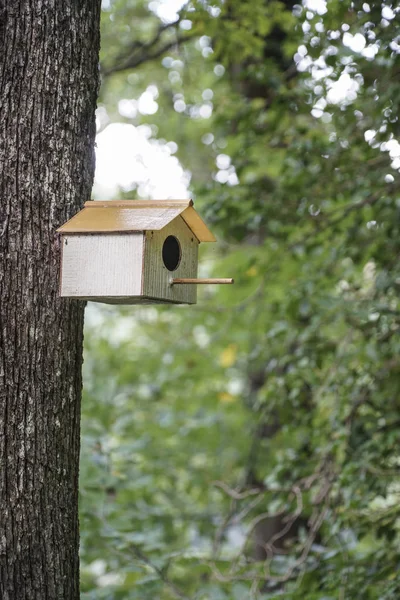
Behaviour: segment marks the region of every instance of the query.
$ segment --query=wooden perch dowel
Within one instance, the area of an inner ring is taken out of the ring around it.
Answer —
[[[201,279],[193,278],[172,278],[171,281],[171,285],[180,284],[233,284],[234,282],[233,278],[205,278]]]

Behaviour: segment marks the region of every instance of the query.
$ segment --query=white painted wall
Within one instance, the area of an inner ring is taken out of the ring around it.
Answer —
[[[137,296],[141,294],[142,280],[143,233],[69,235],[62,237],[62,263],[60,289],[60,296],[90,299],[110,298],[121,296]]]

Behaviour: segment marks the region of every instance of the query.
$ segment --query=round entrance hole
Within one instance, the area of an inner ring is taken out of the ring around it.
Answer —
[[[178,240],[175,236],[168,236],[165,240],[163,245],[162,252],[162,256],[165,267],[170,271],[176,270],[179,265],[181,258],[181,248],[180,244]]]

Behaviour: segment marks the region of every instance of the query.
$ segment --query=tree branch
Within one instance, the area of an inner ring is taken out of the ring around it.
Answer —
[[[199,35],[194,32],[179,34],[177,28],[183,17],[179,17],[177,20],[171,23],[160,25],[153,39],[147,42],[141,42],[135,41],[122,53],[115,59],[114,64],[108,67],[104,66],[101,70],[102,76],[107,77],[113,74],[127,70],[136,68],[145,62],[158,58],[175,46],[179,46],[189,40]],[[175,34],[174,38],[167,41],[160,45],[159,44],[164,33],[173,31]]]
[[[130,543],[129,549],[134,555],[137,558],[141,561],[156,573],[160,579],[169,589],[175,596],[181,600],[189,600],[191,599],[167,577],[166,569],[160,568],[151,561],[146,554],[144,554],[140,548],[136,544]]]

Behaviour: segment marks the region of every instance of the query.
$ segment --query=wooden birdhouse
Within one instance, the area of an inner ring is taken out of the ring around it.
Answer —
[[[61,234],[62,250],[60,286],[60,296],[113,304],[138,304],[157,303],[196,304],[197,283],[232,283],[234,280],[197,280],[198,258],[198,247],[200,242],[215,242],[215,238],[193,207],[192,200],[140,201],[88,201],[80,212],[57,230]]]

